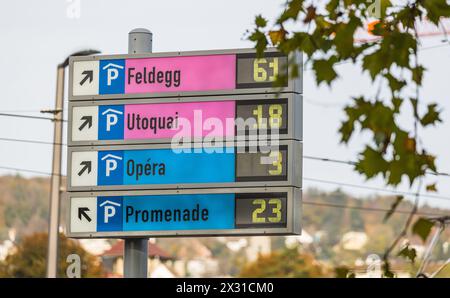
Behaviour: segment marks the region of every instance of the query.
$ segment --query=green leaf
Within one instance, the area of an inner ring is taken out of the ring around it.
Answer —
[[[412,230],[413,234],[417,235],[421,238],[423,242],[425,242],[429,235],[434,225],[431,221],[425,218],[421,217],[415,222],[415,223],[412,228]]]
[[[446,3],[448,2],[445,0],[426,0],[421,2],[424,7],[427,11],[427,16],[430,20],[432,22],[436,25],[439,25],[439,21],[440,17],[450,17],[450,5]]]
[[[422,84],[423,74],[425,70],[426,69],[422,66],[418,66],[416,67],[411,69],[412,73],[412,78],[414,82],[418,85],[420,85]]]
[[[413,248],[409,248],[409,245],[405,245],[403,249],[398,253],[398,256],[400,256],[404,257],[408,259],[413,263],[415,262],[415,259],[417,256],[416,250]]]
[[[261,16],[263,15],[257,15],[255,18],[255,24],[257,27],[258,28],[263,28],[267,26],[267,20],[263,17]]]
[[[386,161],[383,157],[381,153],[366,145],[366,148],[361,155],[361,157],[356,164],[355,169],[360,173],[365,175],[368,179],[372,178],[378,174],[383,172],[383,174],[387,171],[388,167],[388,163]]]
[[[315,72],[317,85],[320,85],[320,83],[325,82],[329,85],[331,85],[331,83],[337,76],[337,74],[334,69],[333,66],[335,59],[331,58],[327,60],[321,59],[323,60],[315,60],[313,64],[313,68]]]
[[[377,51],[369,55],[364,56],[363,61],[363,69],[368,71],[373,81],[377,75],[384,69],[384,66],[382,62],[383,58],[380,51]]]
[[[439,116],[440,116],[440,112],[438,111],[437,110],[437,104],[433,103],[428,105],[428,110],[426,114],[420,119],[420,121],[423,126],[432,125],[436,124],[436,122],[442,122],[442,121]]]
[[[303,4],[304,0],[290,0],[287,5],[286,9],[281,15],[278,19],[276,23],[281,24],[289,19],[296,20],[300,11],[301,11]]]
[[[268,42],[265,34],[262,32],[258,30],[256,30],[250,35],[248,39],[256,43],[255,46],[257,54],[258,57],[262,57],[263,54],[265,49],[267,48]]]
[[[384,75],[385,77],[388,81],[390,88],[393,92],[396,91],[400,91],[405,85],[406,87],[406,81],[402,80],[399,80],[389,73],[388,73]]]
[[[402,99],[397,97],[393,97],[392,100],[393,105],[394,109],[394,113],[399,113],[400,111],[401,103],[402,105],[403,101]]]
[[[335,45],[337,53],[343,58],[349,58],[354,48],[354,35],[357,28],[362,25],[360,19],[356,17],[351,17],[349,23],[342,23],[338,24],[335,30],[336,34],[334,40]]]
[[[418,100],[415,98],[410,98],[410,101],[413,108],[414,117],[418,118]]]
[[[383,222],[386,222],[392,215],[395,211],[396,209],[403,200],[405,198],[402,196],[397,196],[395,201],[392,204],[389,210],[386,214],[383,220]]]

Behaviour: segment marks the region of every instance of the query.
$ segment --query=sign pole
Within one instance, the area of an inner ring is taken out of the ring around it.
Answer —
[[[129,278],[147,278],[148,262],[148,238],[129,238],[125,239],[124,252],[124,277]],[[152,34],[148,29],[138,28],[129,32],[128,45],[128,50],[129,54],[152,53]]]

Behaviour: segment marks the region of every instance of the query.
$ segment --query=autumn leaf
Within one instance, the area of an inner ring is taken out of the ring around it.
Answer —
[[[429,192],[437,192],[436,183],[434,183],[426,186],[426,190]]]
[[[285,38],[287,32],[282,28],[281,29],[269,32],[269,35],[272,45],[276,46],[277,45],[282,42]]]
[[[316,7],[315,7],[312,5],[310,5],[307,9],[306,15],[303,21],[305,23],[310,23],[316,16]]]

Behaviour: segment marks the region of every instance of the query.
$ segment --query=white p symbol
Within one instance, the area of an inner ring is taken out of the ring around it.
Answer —
[[[115,170],[117,167],[117,161],[114,159],[107,159],[106,162],[106,176],[109,177],[111,172]]]
[[[118,69],[114,68],[108,68],[107,71],[107,85],[110,86],[111,86],[112,79],[113,80],[117,79],[119,75]]]
[[[104,213],[104,222],[107,223],[109,222],[109,218],[114,216],[116,212],[116,210],[114,206],[113,206],[107,205],[109,206],[105,206]]]
[[[112,125],[113,127],[118,121],[118,116],[116,114],[110,113],[106,115],[107,132],[108,131],[110,131]]]

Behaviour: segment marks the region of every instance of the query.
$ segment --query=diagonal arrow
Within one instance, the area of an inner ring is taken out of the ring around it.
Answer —
[[[78,176],[81,176],[87,169],[88,175],[91,171],[91,166],[92,168],[91,164],[92,165],[91,161],[83,161],[79,164],[84,166],[83,167],[78,173]]]
[[[82,119],[80,120],[84,120],[84,121],[80,127],[79,128],[80,131],[83,130],[83,129],[87,124],[89,129],[90,128],[92,127],[92,116],[84,116],[80,118]]]
[[[81,82],[79,83],[81,86],[85,83],[87,79],[89,79],[89,83],[91,83],[93,79],[93,70],[86,70],[81,73],[84,75],[85,75]]]
[[[83,216],[84,217],[89,221],[87,222],[91,222],[92,219],[89,216],[86,212],[91,210],[90,209],[86,207],[79,207],[78,210],[78,217],[81,221]]]

